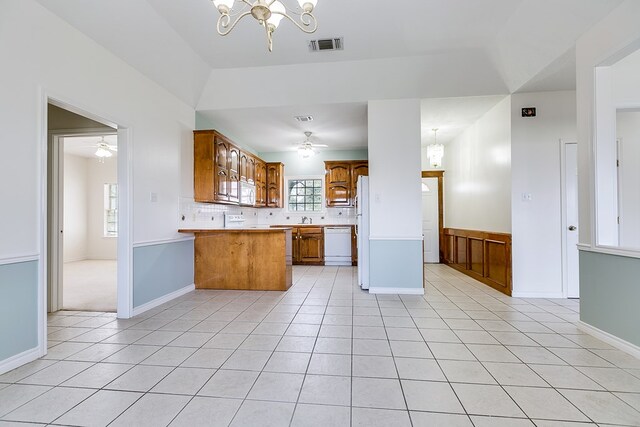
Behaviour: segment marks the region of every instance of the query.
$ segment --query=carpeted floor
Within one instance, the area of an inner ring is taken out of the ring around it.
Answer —
[[[83,260],[85,261],[69,262],[64,264],[63,277],[63,310],[110,312],[115,312],[117,305],[117,262],[113,260]]]

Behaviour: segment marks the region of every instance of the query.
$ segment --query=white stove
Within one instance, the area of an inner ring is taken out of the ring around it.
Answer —
[[[244,223],[245,225],[245,219],[244,215],[240,214],[241,215],[233,214],[226,214],[225,212],[224,219],[224,228],[238,229],[245,228]]]

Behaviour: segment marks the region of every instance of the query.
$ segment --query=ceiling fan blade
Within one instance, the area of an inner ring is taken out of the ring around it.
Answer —
[[[314,147],[324,148],[328,148],[328,145],[324,144],[313,144],[312,142],[311,146]]]

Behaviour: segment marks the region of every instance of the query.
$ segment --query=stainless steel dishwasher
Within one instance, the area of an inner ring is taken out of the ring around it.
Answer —
[[[324,239],[325,245],[324,250],[325,266],[351,266],[351,226],[336,226],[334,227],[324,227]]]

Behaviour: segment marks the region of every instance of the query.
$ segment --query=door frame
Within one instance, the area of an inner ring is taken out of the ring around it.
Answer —
[[[48,177],[51,181],[51,192],[50,196],[51,210],[50,228],[48,237],[50,254],[49,258],[50,268],[47,285],[48,289],[48,311],[54,312],[63,309],[63,271],[61,267],[64,263],[63,259],[64,253],[63,237],[64,219],[64,146],[62,142],[66,137],[118,135],[117,128],[110,131],[96,128],[57,130],[48,133],[49,149],[51,153],[51,173]]]
[[[562,283],[562,298],[568,298],[568,267],[567,252],[568,248],[566,232],[568,227],[567,218],[567,207],[566,198],[567,194],[566,187],[566,146],[570,144],[577,144],[577,141],[559,139],[560,159],[560,165],[561,169],[560,174],[560,178],[561,182],[560,186],[561,194],[561,243]]]
[[[440,170],[436,171],[421,171],[421,178],[438,178],[438,207],[439,229],[439,263],[444,263],[444,247],[443,249],[444,241],[444,199],[443,195],[444,177],[444,171]]]
[[[39,243],[40,249],[39,262],[38,313],[38,339],[40,356],[47,353],[47,298],[49,275],[49,267],[48,262],[50,241],[48,219],[48,195],[49,173],[48,156],[50,139],[48,129],[48,103],[59,107],[107,125],[117,129],[118,141],[118,204],[119,210],[118,214],[117,273],[117,317],[127,319],[133,315],[133,234],[132,228],[133,210],[133,167],[132,142],[133,128],[124,121],[112,118],[107,114],[90,112],[89,107],[78,107],[79,103],[48,91],[44,88],[40,88],[39,128],[38,132],[40,141],[39,158],[40,167],[39,180]]]

